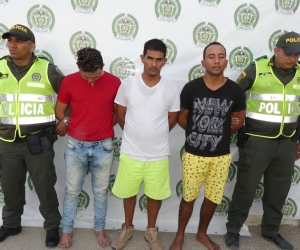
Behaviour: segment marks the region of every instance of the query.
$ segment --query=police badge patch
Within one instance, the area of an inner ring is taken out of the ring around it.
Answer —
[[[32,80],[35,81],[40,81],[41,79],[41,75],[38,73],[33,73],[32,76]]]

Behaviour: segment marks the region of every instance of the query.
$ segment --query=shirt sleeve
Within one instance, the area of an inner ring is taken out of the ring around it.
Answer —
[[[180,108],[181,108],[185,109],[190,110],[190,105],[189,100],[190,100],[189,96],[188,85],[186,84],[183,88],[180,95]]]
[[[55,92],[58,93],[59,89],[61,83],[63,78],[64,78],[64,74],[60,71],[58,67],[50,63],[49,62],[48,69],[48,77],[51,84]]]
[[[178,89],[176,85],[174,85],[174,91],[173,95],[171,99],[170,105],[169,112],[176,112],[180,110],[180,97]]]
[[[240,75],[236,81],[238,84],[242,89],[245,92],[252,87],[253,84],[255,80],[256,74],[256,68],[255,63],[251,63]]]
[[[59,89],[59,91],[58,95],[57,100],[62,103],[67,104],[70,102],[70,95],[68,87],[68,77],[67,77],[63,79]]]
[[[127,87],[125,86],[129,84],[125,84],[127,83],[123,81],[118,89],[117,94],[114,101],[115,103],[125,107],[127,107],[127,103],[126,92],[128,92],[129,91]],[[130,87],[130,84],[129,85]]]
[[[238,86],[237,85],[236,98],[236,102],[234,107],[233,108],[233,112],[238,112],[246,109],[246,101],[245,94],[242,89]]]

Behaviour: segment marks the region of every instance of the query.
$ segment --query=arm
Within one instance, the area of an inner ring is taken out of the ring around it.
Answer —
[[[245,110],[241,110],[243,111],[233,112],[232,115],[232,119],[235,119],[236,117],[237,120],[235,124],[231,123],[231,134],[235,133],[239,128],[241,128],[244,122],[245,116]]]
[[[168,118],[169,126],[169,130],[170,132],[172,128],[177,124],[178,112],[168,112]]]
[[[56,130],[55,130],[58,135],[63,136],[65,135],[68,128],[68,126],[62,121],[65,119],[69,120],[69,117],[65,117],[64,115],[66,110],[68,106],[68,104],[60,103],[62,102],[57,101],[56,104],[55,109],[55,113],[56,117],[59,121],[56,126]]]
[[[189,114],[189,110],[182,108],[181,108],[179,112],[178,119],[178,123],[185,131],[187,123]]]
[[[117,123],[117,118],[116,111],[117,113],[116,106],[117,106],[114,102],[113,113],[113,125],[116,125]]]
[[[127,107],[119,105],[120,104],[116,104],[116,118],[118,123],[122,129],[122,130],[124,129],[125,119],[125,118]]]

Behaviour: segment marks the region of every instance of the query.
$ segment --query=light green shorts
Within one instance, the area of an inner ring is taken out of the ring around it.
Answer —
[[[120,154],[120,161],[117,174],[114,185],[112,190],[113,194],[120,198],[128,198],[137,195],[139,191],[141,183],[144,182],[144,192],[146,196],[152,199],[157,200],[162,200],[167,198],[171,196],[170,184],[169,171],[169,159],[167,158],[163,160],[147,162],[140,161],[132,159],[124,154]]]

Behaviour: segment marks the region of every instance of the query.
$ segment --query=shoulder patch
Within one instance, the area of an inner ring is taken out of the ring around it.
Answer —
[[[49,61],[49,59],[47,57],[39,56],[38,59],[43,59]]]
[[[56,66],[55,67],[56,71],[63,76],[64,76],[63,72]]]
[[[259,61],[260,60],[268,58],[266,57],[268,56],[264,55],[262,56],[261,56],[255,59],[255,61]]]
[[[239,76],[236,81],[236,83],[239,83],[242,79],[246,77],[246,75],[247,75],[245,71],[243,71]]]
[[[12,61],[11,60],[8,55],[6,55],[1,58],[0,59],[0,60],[5,59],[8,61]]]

